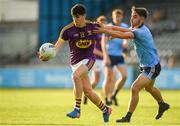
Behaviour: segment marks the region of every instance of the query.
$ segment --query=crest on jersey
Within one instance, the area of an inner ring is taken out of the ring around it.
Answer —
[[[84,32],[80,32],[80,34],[81,38],[85,38],[85,33]]]
[[[87,48],[91,46],[92,42],[92,40],[88,40],[84,39],[85,40],[80,39],[80,40],[76,42],[76,46],[80,48]]]

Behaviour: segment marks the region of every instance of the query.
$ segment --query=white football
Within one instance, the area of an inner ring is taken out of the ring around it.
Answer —
[[[54,45],[51,43],[44,43],[44,45],[43,43],[39,49],[39,51],[40,55],[41,55],[46,58],[51,59],[55,57],[56,55],[56,50],[55,45]]]

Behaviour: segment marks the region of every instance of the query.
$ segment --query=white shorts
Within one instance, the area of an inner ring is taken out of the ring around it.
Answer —
[[[103,65],[103,60],[96,59],[96,60],[93,67],[92,66],[92,70],[99,72],[103,70],[104,64]]]
[[[79,68],[82,64],[86,65],[88,68],[89,71],[93,66],[94,64],[94,60],[90,59],[84,59],[79,62],[73,65],[71,65],[71,66],[73,72]]]

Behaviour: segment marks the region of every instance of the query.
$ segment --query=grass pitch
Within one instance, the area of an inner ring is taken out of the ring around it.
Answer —
[[[69,112],[73,109],[74,101],[73,94],[72,90],[62,89],[0,89],[0,126],[4,125],[7,126],[14,126],[12,125],[21,126],[53,126],[120,126],[118,125],[127,126],[149,126],[153,125],[158,126],[171,126],[180,125],[180,90],[162,90],[162,94],[164,98],[164,100],[168,102],[172,107],[162,116],[164,117],[159,120],[154,119],[157,109],[157,104],[149,94],[145,91],[141,91],[140,98],[138,106],[136,110],[133,114],[131,121],[131,123],[126,123],[120,124],[115,122],[115,120],[120,118],[126,114],[127,107],[129,99],[130,94],[130,90],[124,90],[120,91],[118,95],[119,105],[118,107],[112,105],[113,111],[109,123],[105,124],[102,119],[102,114],[100,110],[88,100],[88,105],[81,105],[81,119],[71,119],[65,116]],[[96,90],[96,92],[100,95],[100,90]]]

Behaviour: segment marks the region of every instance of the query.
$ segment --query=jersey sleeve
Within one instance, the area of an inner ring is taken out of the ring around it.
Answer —
[[[132,31],[134,35],[134,38],[139,38],[143,37],[143,33],[144,34],[142,30],[140,29],[133,29]]]
[[[58,39],[58,40],[63,41],[63,42],[68,40],[68,36],[67,31],[65,28],[63,28],[60,33],[60,35]]]

